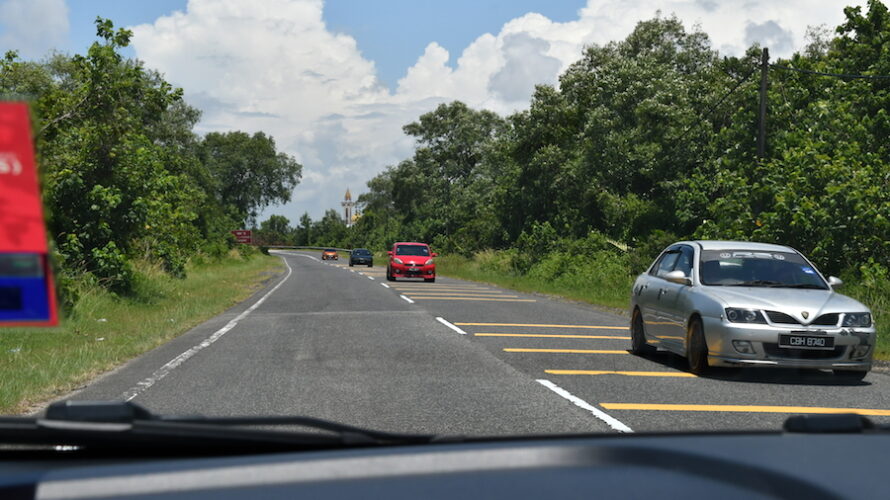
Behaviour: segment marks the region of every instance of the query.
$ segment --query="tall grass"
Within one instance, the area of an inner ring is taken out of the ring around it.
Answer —
[[[187,279],[172,278],[155,266],[144,263],[138,265],[138,279],[132,296],[120,297],[89,283],[79,284],[79,300],[68,318],[64,319],[60,327],[51,329],[0,329],[0,414],[20,413],[28,410],[33,405],[64,394],[87,382],[92,378],[168,341],[246,298],[282,267],[280,259],[258,254],[243,256],[236,252],[221,260],[191,264]]]

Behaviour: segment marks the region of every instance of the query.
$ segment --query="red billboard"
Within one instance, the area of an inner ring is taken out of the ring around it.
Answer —
[[[52,326],[58,323],[55,293],[51,270],[48,259],[48,246],[27,106],[23,103],[0,102],[0,326]]]
[[[230,232],[235,236],[237,243],[252,244],[252,234],[251,230],[234,230]]]

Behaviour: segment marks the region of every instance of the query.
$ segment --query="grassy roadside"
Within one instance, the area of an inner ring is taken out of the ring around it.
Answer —
[[[482,252],[471,258],[454,255],[441,256],[436,259],[438,273],[445,276],[486,283],[527,293],[545,293],[604,307],[626,315],[629,302],[629,295],[634,279],[625,269],[603,262],[592,261],[583,264],[554,262],[546,259],[525,274],[519,274],[506,266],[496,252]],[[885,280],[872,280],[873,282],[854,283],[849,282],[839,291],[865,304],[872,310],[877,330],[876,360],[890,361],[890,284]],[[569,272],[555,273],[551,269],[565,267]]]
[[[593,261],[584,267],[587,271],[580,274],[572,273],[564,273],[557,276],[545,276],[540,273],[519,274],[488,264],[491,259],[484,252],[481,257],[469,258],[453,255],[436,257],[437,272],[442,275],[466,280],[489,283],[499,286],[527,293],[541,293],[554,295],[603,307],[620,314],[626,314],[633,278],[626,274],[616,273],[611,269],[600,276]]]
[[[245,259],[234,255],[221,261],[190,266],[187,279],[181,280],[170,277],[150,266],[142,266],[135,294],[131,297],[119,298],[95,287],[84,289],[73,313],[60,327],[51,329],[0,329],[0,415],[21,413],[38,403],[66,394],[98,375],[166,342],[250,296],[268,279],[277,275],[283,266],[279,258],[257,254]]]

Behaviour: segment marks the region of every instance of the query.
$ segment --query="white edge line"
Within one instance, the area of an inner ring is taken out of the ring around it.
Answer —
[[[413,300],[409,298],[404,295],[400,295],[400,297],[406,301],[411,304],[415,303],[414,302]]]
[[[371,276],[367,276],[369,280],[375,280],[375,278]]]
[[[467,333],[458,327],[441,317],[436,317],[435,319],[447,327],[453,330],[462,335],[467,335]]]
[[[288,271],[285,277],[251,306],[201,342],[182,353],[153,372],[151,376],[139,382],[133,387],[124,393],[121,397],[126,401],[130,401],[165,377],[174,369],[205,348],[210,346],[229,331],[264,302],[267,298],[286,282],[293,272],[286,259],[282,257]]]
[[[386,288],[390,288],[390,286],[384,283],[380,283],[382,286]]]
[[[588,411],[596,417],[604,422],[612,429],[622,433],[633,433],[633,430],[620,421],[591,405],[585,401],[577,397],[550,381],[545,379],[537,379],[536,381],[577,406]]]

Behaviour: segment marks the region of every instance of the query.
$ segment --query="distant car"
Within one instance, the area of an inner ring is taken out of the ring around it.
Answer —
[[[321,258],[323,260],[339,260],[339,256],[336,250],[332,249],[327,249],[323,251]]]
[[[423,278],[427,282],[435,282],[436,272],[434,258],[439,254],[431,252],[429,247],[426,243],[404,242],[394,243],[392,250],[388,251],[389,258],[387,269],[387,280],[394,281],[398,278]]]
[[[371,251],[367,249],[360,248],[358,249],[353,249],[350,253],[349,262],[349,266],[352,267],[356,264],[362,265],[366,265],[369,267],[373,267],[373,255]]]
[[[640,275],[633,285],[631,301],[631,345],[633,353],[642,353],[655,347],[687,357],[690,372],[700,374],[712,366],[766,366],[833,370],[836,376],[851,380],[861,380],[871,368],[876,332],[870,309],[858,302],[833,290],[843,283],[836,277],[824,278],[809,260],[791,247],[770,244],[726,241],[691,241],[673,244],[663,251],[646,272]]]

